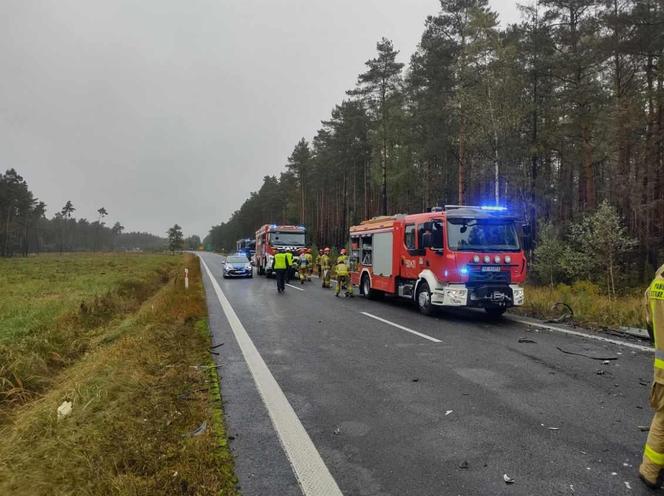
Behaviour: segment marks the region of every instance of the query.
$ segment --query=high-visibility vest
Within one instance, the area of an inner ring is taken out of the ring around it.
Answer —
[[[274,269],[276,270],[285,269],[289,266],[288,262],[288,258],[286,253],[277,253],[274,257]]]
[[[288,261],[289,266],[292,265],[293,265],[293,256],[292,252],[288,251],[290,252],[286,252],[286,256]]]
[[[647,291],[648,319],[652,326],[654,332],[655,346],[654,375],[654,381],[664,385],[664,264],[656,272],[655,278],[652,282]]]
[[[337,259],[337,263],[335,267],[336,271],[337,276],[344,276],[348,275],[348,267],[343,259],[340,262],[341,256],[340,259]]]

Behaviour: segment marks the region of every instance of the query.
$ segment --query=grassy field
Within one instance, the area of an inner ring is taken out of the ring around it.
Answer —
[[[573,322],[581,326],[596,329],[601,328],[618,329],[623,326],[645,328],[644,300],[642,291],[634,291],[611,298],[602,293],[596,285],[586,282],[578,282],[571,286],[562,284],[553,287],[527,285],[526,290],[526,304],[513,311],[532,317],[544,319],[556,318],[565,312],[564,308],[553,308],[555,304],[560,302],[569,305],[574,313]]]
[[[49,256],[0,261],[0,352],[4,361],[0,362],[4,381],[0,403],[0,494],[25,495],[108,495],[236,494],[236,481],[223,423],[216,372],[210,359],[205,302],[198,263],[194,256],[124,255]],[[58,421],[56,410],[64,400],[73,402],[72,414]],[[191,287],[185,292],[180,274],[185,266],[190,269]]]

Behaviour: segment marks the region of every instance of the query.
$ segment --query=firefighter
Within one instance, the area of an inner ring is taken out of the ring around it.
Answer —
[[[287,259],[289,264],[289,268],[287,270],[286,279],[289,284],[292,278],[293,278],[294,268],[295,266],[293,252],[289,249],[286,253]]]
[[[323,288],[330,288],[331,265],[331,261],[329,256],[330,248],[326,248],[322,251],[322,255],[318,257],[319,267],[319,276],[321,279]]]
[[[660,485],[658,479],[661,471],[664,467],[664,264],[657,271],[654,279],[646,292],[646,319],[648,327],[653,330],[651,334],[654,338],[655,351],[654,368],[654,380],[650,394],[650,403],[655,412],[651,425],[644,450],[643,459],[639,469],[639,477],[649,487],[654,489]]]
[[[352,284],[350,280],[350,276],[347,261],[346,250],[342,249],[335,263],[335,270],[337,278],[337,282],[335,296],[338,298],[343,286],[345,290],[345,297],[353,297],[352,288]]]
[[[321,262],[321,258],[322,258],[324,254],[324,250],[322,248],[318,250],[318,252],[316,260],[316,268],[318,276],[322,279],[323,275],[322,273]]]
[[[286,274],[290,266],[287,255],[283,248],[279,248],[273,259],[272,270],[276,273],[277,287],[278,293],[284,293],[285,289],[285,282]]]
[[[306,251],[303,247],[299,252],[298,263],[298,269],[300,282],[302,286],[307,279],[308,264],[308,260],[306,256]]]
[[[305,256],[307,260],[307,272],[306,270],[307,281],[312,281],[311,277],[313,274],[313,256],[310,248],[307,248],[306,251]]]

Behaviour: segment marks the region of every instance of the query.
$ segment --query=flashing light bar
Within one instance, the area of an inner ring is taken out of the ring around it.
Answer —
[[[485,206],[480,206],[480,209],[487,211],[501,211],[499,212],[507,211],[507,208],[503,206],[499,206],[483,205]]]

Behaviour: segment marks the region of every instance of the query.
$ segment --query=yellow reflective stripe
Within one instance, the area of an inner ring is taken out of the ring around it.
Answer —
[[[658,465],[664,466],[664,454],[659,453],[654,450],[646,443],[644,450],[645,456],[653,462]]]
[[[654,363],[655,368],[657,368],[664,369],[664,360],[657,358],[655,358],[655,365]]]
[[[651,285],[648,292],[648,297],[652,299],[664,300],[664,281],[655,280]]]

